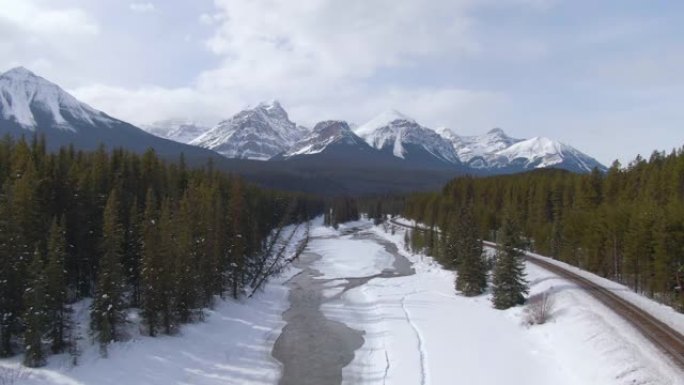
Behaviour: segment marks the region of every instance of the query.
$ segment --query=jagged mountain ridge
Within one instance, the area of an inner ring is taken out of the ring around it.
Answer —
[[[419,124],[414,120],[395,110],[391,110],[382,113],[367,123],[356,128],[355,132],[373,147],[381,151],[390,152],[396,157],[408,160],[459,165],[460,161],[450,142],[432,130]]]
[[[338,145],[355,146],[362,146],[366,143],[353,132],[347,122],[331,120],[321,122],[317,124],[309,135],[298,142],[287,151],[280,156],[285,159],[295,156],[310,155],[319,153],[324,151],[330,146]]]
[[[34,135],[44,136],[49,151],[54,151],[64,146],[72,146],[77,150],[93,151],[103,145],[108,149],[120,148],[139,153],[154,149],[159,156],[170,161],[177,161],[183,153],[187,164],[195,167],[206,166],[209,159],[213,160],[213,168],[241,175],[251,182],[268,188],[298,191],[329,196],[333,195],[380,194],[436,189],[460,173],[453,170],[440,171],[424,170],[414,173],[408,173],[391,157],[386,157],[361,141],[367,150],[368,157],[356,156],[357,162],[347,162],[350,153],[345,146],[330,145],[319,154],[299,156],[280,162],[267,162],[244,159],[228,158],[208,149],[187,145],[155,136],[133,125],[106,114],[78,100],[55,84],[44,79],[23,68],[18,68],[0,74],[0,136],[8,135],[16,139],[24,137],[30,140]],[[276,110],[262,112],[271,121],[285,114]],[[297,142],[286,131],[283,135],[291,143]],[[294,126],[293,130],[308,133],[306,129]],[[286,124],[290,129],[294,124]]]
[[[278,161],[309,156],[332,150],[327,146],[344,139],[346,146],[334,146],[337,160],[353,162],[352,156],[358,156],[358,149],[368,152],[363,143],[378,151],[402,160],[401,167],[468,169],[477,174],[510,173],[546,167],[562,168],[574,172],[589,172],[595,167],[606,170],[599,162],[568,145],[545,138],[522,139],[510,137],[500,127],[478,136],[460,136],[447,128],[431,129],[420,124],[413,119],[395,110],[386,111],[364,124],[351,128],[348,123],[341,121],[327,121],[319,123],[312,131],[307,131],[289,120],[288,115],[278,102],[260,103],[256,108],[242,111],[190,143],[216,150],[228,157]],[[342,156],[345,151],[350,151],[346,159]]]
[[[80,150],[93,150],[104,144],[109,148],[121,147],[139,153],[152,148],[164,158],[176,161],[182,152],[189,164],[204,165],[209,158],[214,159],[214,167],[242,175],[249,180],[267,187],[331,195],[405,192],[436,189],[453,177],[467,173],[481,175],[518,172],[537,167],[557,167],[583,172],[591,159],[573,149],[537,138],[529,141],[513,140],[518,147],[492,139],[491,143],[461,136],[460,147],[454,145],[455,133],[447,138],[444,131],[438,133],[397,112],[386,113],[371,122],[353,127],[342,121],[323,122],[311,131],[293,123],[278,102],[263,103],[252,109],[239,113],[222,123],[240,134],[226,136],[235,140],[237,157],[229,158],[207,149],[186,145],[152,135],[135,126],[111,116],[79,101],[58,86],[20,67],[0,75],[0,135],[32,137],[35,133],[45,136],[50,151],[69,144]],[[475,168],[471,157],[467,165],[461,159],[468,160],[463,154],[473,151],[475,141],[485,148],[491,144],[511,150],[495,154],[502,160],[502,167]],[[491,135],[505,141],[503,131],[494,130]],[[199,135],[206,138],[217,126]],[[268,147],[268,141],[276,138],[276,145]],[[269,161],[248,160],[253,154],[255,158]],[[544,156],[519,156],[540,153]],[[265,136],[257,128],[264,128]],[[560,151],[564,157],[555,157]]]
[[[593,158],[581,152],[573,147],[545,137],[537,137],[529,139],[521,139],[510,137],[500,128],[493,129],[483,135],[477,136],[459,136],[447,128],[441,128],[437,131],[445,138],[450,140],[460,160],[471,168],[488,171],[494,173],[506,173],[523,171],[532,169],[553,167],[575,172],[589,172],[596,168],[605,171],[606,167]]]
[[[265,103],[261,103],[254,108],[243,110],[232,117],[221,122],[213,128],[191,141],[190,144],[213,150],[229,158],[267,160],[278,154],[288,150],[307,134],[308,130],[293,123],[278,101],[273,101]]]

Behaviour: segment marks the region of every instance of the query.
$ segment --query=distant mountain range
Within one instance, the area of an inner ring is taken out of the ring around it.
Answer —
[[[335,152],[341,152],[340,144],[345,144],[351,156],[357,157],[359,150],[369,153],[365,148],[369,146],[379,152],[395,157],[415,168],[427,168],[469,170],[477,174],[515,173],[540,168],[559,168],[574,172],[589,172],[594,168],[605,170],[604,166],[593,158],[568,145],[543,137],[520,139],[510,137],[499,127],[479,136],[460,136],[447,128],[432,129],[421,125],[411,118],[397,111],[384,112],[366,123],[352,129],[348,123],[341,121],[323,122],[310,130],[294,124],[278,101],[272,101],[241,112],[192,138],[176,134],[178,127],[174,125],[165,131],[163,123],[146,128],[152,133],[216,151],[229,158],[281,161],[293,158],[319,155],[327,150],[327,146],[335,144]]]
[[[454,176],[466,174],[484,175],[520,172],[540,168],[559,168],[575,172],[589,172],[595,167],[605,170],[604,166],[592,158],[569,146],[546,138],[518,139],[509,137],[499,128],[480,136],[459,136],[447,128],[433,130],[396,111],[386,112],[362,125],[353,126],[342,120],[323,121],[311,129],[296,125],[277,101],[266,102],[240,112],[212,127],[185,120],[171,120],[144,126],[144,130],[99,111],[78,100],[56,85],[24,68],[20,67],[0,74],[0,133],[15,136],[44,135],[51,150],[67,144],[79,149],[92,150],[103,144],[111,148],[120,147],[139,153],[152,148],[164,159],[177,159],[182,152],[190,164],[204,164],[210,157],[218,168],[244,175],[248,179],[269,187],[328,194],[352,194],[397,192],[436,189]]]

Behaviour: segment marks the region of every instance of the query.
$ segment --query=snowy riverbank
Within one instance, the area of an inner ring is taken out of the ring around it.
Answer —
[[[363,344],[342,372],[343,384],[521,384],[530,385],[643,384],[684,385],[682,373],[668,364],[666,359],[627,323],[573,284],[529,263],[526,269],[532,294],[553,291],[554,308],[549,323],[527,327],[522,306],[502,312],[493,308],[488,294],[471,298],[456,295],[453,287],[454,273],[443,269],[428,256],[408,253],[404,247],[404,229],[397,227],[393,235],[365,221],[340,226],[339,230],[322,227],[320,223],[311,230],[312,239],[307,250],[320,256],[310,266],[321,274],[314,279],[325,280],[320,310],[326,318],[363,332]],[[136,334],[129,341],[112,345],[109,359],[100,358],[95,347],[85,348],[79,366],[72,367],[66,355],[51,357],[47,368],[26,371],[27,377],[16,384],[106,384],[208,384],[276,384],[282,372],[281,364],[272,357],[272,349],[285,324],[282,313],[289,308],[287,280],[300,272],[292,267],[282,276],[268,283],[264,290],[248,301],[219,300],[204,322],[183,326],[179,335],[151,338]],[[397,269],[397,260],[411,261],[413,270]],[[0,361],[2,366],[18,366],[18,358]],[[373,277],[367,280],[353,280],[361,277]]]

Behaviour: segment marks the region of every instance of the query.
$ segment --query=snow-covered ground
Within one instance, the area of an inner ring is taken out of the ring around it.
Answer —
[[[571,283],[533,265],[526,266],[532,294],[550,290],[555,304],[551,321],[543,325],[527,327],[523,307],[500,311],[492,308],[489,295],[467,298],[453,294],[454,273],[444,270],[429,257],[403,252],[403,230],[399,229],[394,235],[384,233],[380,227],[374,227],[374,233],[392,241],[414,264],[416,275],[394,278],[376,278],[365,285],[351,290],[322,306],[326,316],[360,330],[365,330],[365,342],[350,365],[343,369],[344,384],[450,384],[454,383],[479,384],[684,384],[684,376],[626,322]],[[344,275],[326,274],[326,278],[349,276],[355,265],[359,266],[358,276],[364,275],[369,264],[377,265],[383,258],[377,254],[372,241],[366,241],[369,252],[363,253],[357,248],[353,249],[360,261],[345,267]],[[344,236],[338,242],[349,242]]]
[[[528,252],[530,256],[544,260],[562,267],[572,272],[590,280],[606,288],[608,288],[617,295],[646,311],[682,334],[684,334],[684,314],[676,311],[671,307],[657,302],[635,292],[628,287],[619,283],[606,279],[563,262],[537,254]]]
[[[309,251],[322,255],[312,266],[322,274],[318,279],[331,279],[324,294],[329,299],[321,306],[325,316],[364,332],[364,344],[355,354],[353,361],[343,369],[343,384],[523,384],[527,385],[650,384],[684,385],[684,376],[625,321],[573,284],[531,264],[526,266],[532,293],[551,292],[554,303],[550,321],[543,325],[527,326],[523,306],[500,312],[493,308],[488,294],[472,298],[456,295],[453,287],[454,273],[443,269],[429,257],[405,252],[403,229],[397,228],[394,234],[384,232],[382,226],[373,227],[367,220],[341,226],[339,231],[319,226],[313,229]],[[277,384],[281,371],[280,364],[271,357],[272,347],[284,325],[281,314],[288,308],[286,280],[298,272],[292,269],[283,276],[267,284],[263,292],[246,301],[219,301],[215,309],[207,312],[207,321],[182,327],[179,335],[153,338],[137,335],[129,341],[112,345],[108,359],[100,359],[96,347],[86,348],[77,367],[72,367],[66,355],[52,357],[46,369],[27,370],[28,376],[16,384]],[[394,257],[377,239],[396,244],[400,253],[413,263],[416,274],[398,277],[378,277],[343,293],[340,287],[345,278],[375,275],[393,267]],[[18,358],[0,361],[1,366],[18,366]],[[364,237],[355,236],[349,229],[361,226]],[[681,327],[684,322],[673,316],[670,321]]]
[[[45,385],[49,384],[70,385],[173,385],[177,384],[208,385],[221,384],[250,385],[268,385],[277,383],[281,372],[281,364],[271,356],[271,350],[284,324],[281,314],[288,308],[288,289],[282,284],[297,273],[297,269],[291,268],[282,275],[267,283],[263,290],[247,300],[217,299],[215,309],[205,311],[206,321],[182,326],[178,335],[151,337],[140,335],[135,316],[129,317],[132,323],[130,332],[133,336],[130,340],[109,345],[108,358],[100,358],[98,347],[92,344],[87,334],[88,300],[76,304],[76,319],[81,321],[83,353],[77,366],[72,366],[71,357],[65,354],[50,357],[48,366],[38,369],[23,369],[22,378],[14,384]],[[0,368],[20,368],[21,357],[0,360]],[[301,239],[304,229],[302,225],[294,239]],[[284,233],[292,231],[294,227],[290,226]],[[6,384],[0,377],[0,384]]]

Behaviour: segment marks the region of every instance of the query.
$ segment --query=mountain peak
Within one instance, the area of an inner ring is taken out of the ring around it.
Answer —
[[[352,131],[346,121],[338,120],[328,120],[317,123],[310,134],[305,138],[296,144],[281,156],[287,158],[300,155],[309,155],[321,153],[331,145],[336,144],[342,145],[369,147],[366,143]]]
[[[4,77],[16,79],[25,78],[34,78],[39,77],[33,73],[33,72],[22,66],[18,66],[11,69],[1,74],[3,75],[0,76]]]
[[[492,129],[487,132],[488,135],[507,136],[503,129],[497,127]]]
[[[394,109],[390,109],[383,112],[372,119],[366,123],[356,129],[356,134],[362,137],[369,135],[379,128],[384,127],[391,125],[391,123],[399,121],[412,123],[415,124],[416,122],[415,120],[400,112]]]
[[[24,129],[32,131],[40,125],[67,131],[77,132],[76,126],[86,126],[104,122],[110,123],[114,120],[73,97],[57,85],[37,75],[23,67],[16,67],[0,75],[0,117]]]
[[[279,101],[275,99],[270,99],[272,100],[264,101],[260,102],[257,107],[260,108],[268,110],[275,108],[276,109],[283,109]]]
[[[346,121],[338,120],[328,120],[317,123],[312,130],[314,134],[321,134],[326,133],[331,135],[334,134],[338,134],[344,132],[351,132],[351,129]]]
[[[303,138],[308,131],[289,120],[288,114],[278,101],[273,100],[260,103],[255,107],[241,111],[229,119],[222,121],[215,127],[194,139],[189,143],[195,145],[211,149],[229,158],[241,158],[266,160],[286,150]]]
[[[415,120],[412,118],[395,109],[390,109],[383,112],[372,120],[383,121],[389,123],[400,120],[401,121],[406,121],[415,123]]]

